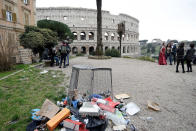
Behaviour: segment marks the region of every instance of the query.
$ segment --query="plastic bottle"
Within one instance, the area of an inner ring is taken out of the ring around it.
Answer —
[[[106,114],[106,118],[112,120],[112,122],[116,125],[126,125],[127,123],[127,122],[122,115],[123,114],[119,111],[117,109],[115,113],[107,112],[106,112],[105,116]]]

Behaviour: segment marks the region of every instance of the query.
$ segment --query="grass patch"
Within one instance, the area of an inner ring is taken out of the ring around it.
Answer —
[[[18,71],[19,70],[28,68],[30,65],[24,64],[17,64],[19,65],[14,65],[11,71],[0,72],[0,78],[4,77],[13,73],[14,72]]]
[[[31,116],[30,111],[35,108],[41,108],[41,106],[46,98],[47,98],[56,103],[57,100],[61,100],[61,98],[65,97],[65,87],[59,86],[62,82],[64,78],[64,74],[60,71],[49,71],[48,73],[44,74],[40,74],[41,69],[34,68],[30,68],[32,69],[26,69],[23,71],[0,82],[0,130],[26,130],[26,127],[31,120],[30,118]],[[55,75],[57,77],[52,77]]]
[[[86,54],[82,53],[77,53],[76,56],[84,56]]]
[[[136,59],[146,61],[155,62],[155,59],[152,58],[147,56],[143,56]]]
[[[123,56],[123,58],[134,59],[133,57],[129,56]]]

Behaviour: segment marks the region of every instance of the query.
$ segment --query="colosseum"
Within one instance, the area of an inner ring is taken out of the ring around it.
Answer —
[[[73,43],[71,45],[72,50],[72,54],[83,53],[88,55],[95,51],[97,42],[97,10],[93,9],[80,8],[62,7],[51,7],[47,8],[37,8],[37,21],[40,20],[46,19],[51,20],[55,20],[63,23],[69,26],[69,27],[73,33],[74,37]],[[119,50],[119,37],[117,31],[118,25],[119,23],[124,21],[125,23],[125,33],[122,37],[122,49],[121,47],[122,56],[138,56],[140,53],[139,42],[139,20],[131,16],[125,14],[113,15],[108,11],[102,11],[102,26],[103,50],[112,49],[114,48]]]

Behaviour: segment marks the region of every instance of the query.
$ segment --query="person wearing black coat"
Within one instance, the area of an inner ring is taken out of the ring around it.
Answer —
[[[49,54],[51,61],[50,66],[53,67],[54,63],[55,52],[56,51],[52,48],[49,49]]]
[[[194,45],[194,43],[190,44],[190,49],[186,52],[186,56],[185,56],[187,64],[187,72],[192,72],[192,67],[191,63],[195,52]]]
[[[178,67],[181,62],[183,73],[185,73],[184,68],[184,43],[181,43],[178,48],[177,51],[177,59],[176,72],[178,73],[179,72]]]

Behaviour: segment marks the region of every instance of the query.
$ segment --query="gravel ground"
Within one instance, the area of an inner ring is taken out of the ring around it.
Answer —
[[[89,59],[86,57],[78,57],[70,60],[70,65],[68,68],[64,68],[60,69],[56,67],[55,69],[62,70],[70,77],[72,66],[76,64],[80,64],[91,65],[95,67],[107,67],[112,68],[113,81],[113,85],[114,95],[122,93],[127,93],[132,97],[126,101],[129,102],[134,102],[140,107],[141,111],[137,114],[133,116],[130,116],[131,121],[139,131],[196,131],[196,66],[193,66],[193,72],[183,74],[180,65],[180,73],[175,73],[175,65],[161,65],[161,66],[156,63],[149,62],[131,59],[121,58],[114,58],[107,60],[97,60]],[[159,104],[162,110],[158,112],[147,109],[147,100],[153,101]],[[147,121],[147,117],[151,117],[153,118]]]

